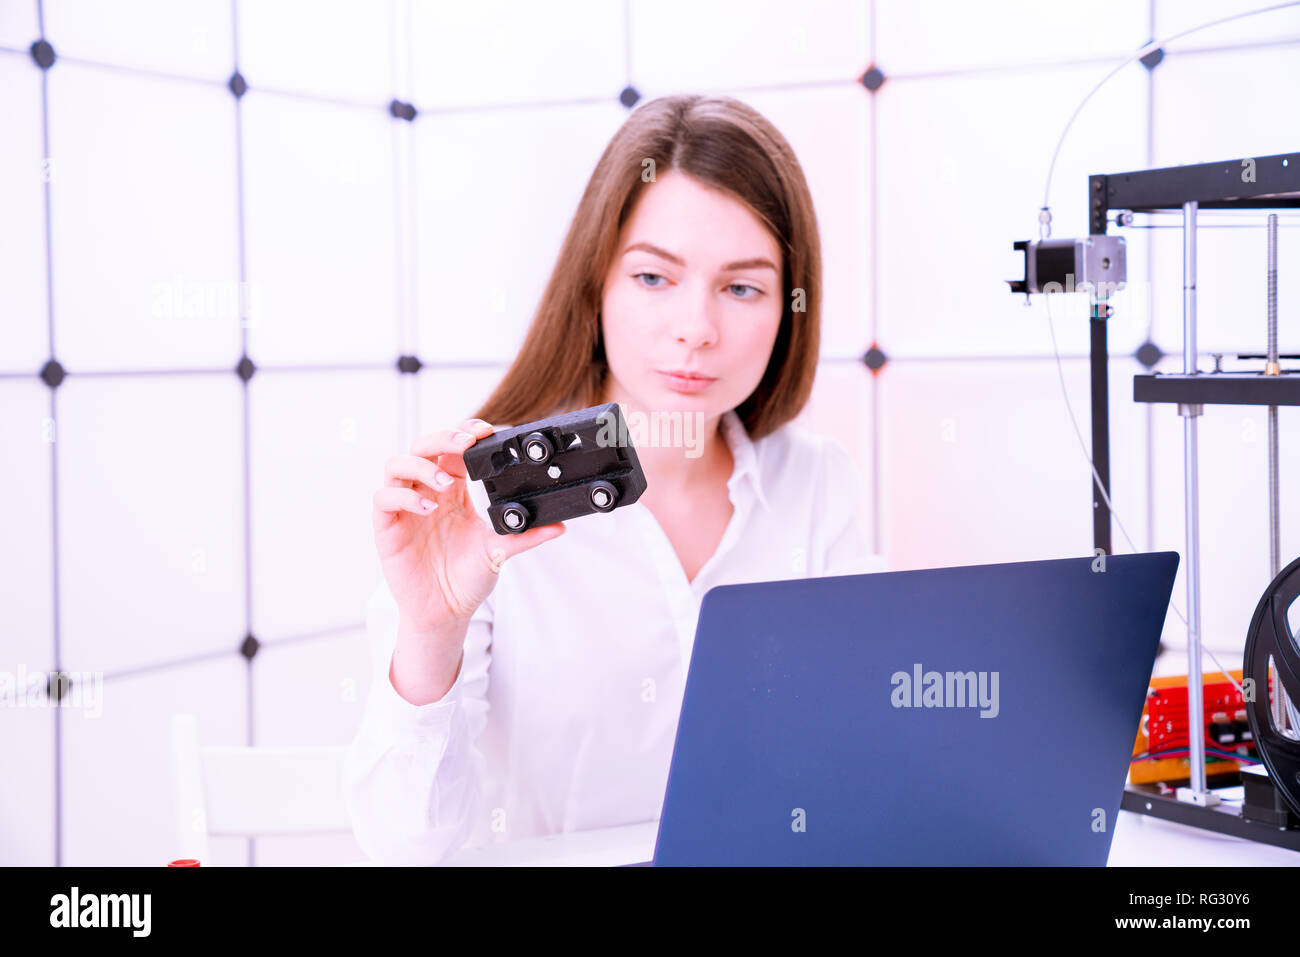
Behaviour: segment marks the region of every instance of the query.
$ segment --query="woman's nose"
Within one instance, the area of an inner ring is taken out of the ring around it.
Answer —
[[[713,312],[714,305],[707,295],[697,295],[682,301],[680,309],[675,311],[673,329],[674,336],[685,345],[694,348],[715,344],[717,337],[718,324]]]

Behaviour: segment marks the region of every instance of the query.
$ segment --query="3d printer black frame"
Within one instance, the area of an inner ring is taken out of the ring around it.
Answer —
[[[1185,203],[1196,202],[1199,209],[1267,209],[1300,208],[1300,152],[1166,168],[1089,176],[1089,234],[1105,236],[1112,211],[1144,212],[1182,210]],[[1194,375],[1158,374],[1134,376],[1134,400],[1138,402],[1196,404],[1300,405],[1300,376],[1238,376],[1222,373]],[[1221,806],[1204,807],[1180,801],[1150,786],[1128,784],[1120,808],[1196,827],[1300,851],[1300,830],[1285,830],[1243,817],[1238,809]],[[1093,461],[1101,486],[1110,490],[1107,320],[1114,315],[1108,303],[1096,306],[1090,319],[1090,396]],[[1090,474],[1095,548],[1112,555],[1110,510]]]

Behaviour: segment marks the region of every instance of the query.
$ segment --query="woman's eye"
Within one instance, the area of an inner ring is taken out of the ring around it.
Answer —
[[[748,284],[732,283],[725,287],[740,299],[755,299],[762,295],[762,290]],[[632,278],[640,281],[642,285],[648,288],[662,288],[666,281],[665,277],[653,273],[643,272],[634,274]]]

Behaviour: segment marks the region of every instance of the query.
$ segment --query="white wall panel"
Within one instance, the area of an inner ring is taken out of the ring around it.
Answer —
[[[39,31],[37,12],[38,0],[13,0],[0,6],[0,46],[25,52],[38,37]]]
[[[841,444],[854,460],[863,481],[856,514],[860,528],[869,544],[872,540],[874,531],[873,508],[876,492],[873,476],[872,451],[872,414],[874,405],[870,372],[862,361],[821,363],[818,370],[812,396],[802,412],[793,420],[794,424],[810,431],[832,437]]]
[[[1294,7],[1240,19],[1201,30],[1166,45],[1166,49],[1170,51],[1248,43],[1269,42],[1285,38],[1300,39],[1300,8]],[[1154,0],[1155,39],[1163,38],[1207,23],[1252,10],[1277,5],[1256,0]]]
[[[1148,5],[1125,0],[1044,4],[1033,0],[983,0],[977,4],[942,0],[876,0],[877,61],[886,73],[941,73],[961,70],[1037,64],[1058,64],[1064,61],[1129,55],[1147,41]]]
[[[1012,250],[1013,241],[1038,238],[1037,218],[1052,154],[1069,112],[1091,85],[1096,69],[1077,68],[1022,74],[887,82],[878,94],[879,123],[878,258],[879,303],[878,340],[887,355],[936,356],[1044,355],[1052,353],[1042,297],[1035,297],[1030,308],[1010,293],[1005,280],[1023,276],[1023,255]],[[1145,78],[1142,66],[1131,66],[1092,99],[1065,142],[1052,182],[1053,236],[1066,237],[1087,233],[1087,176],[1144,167]],[[1086,322],[1058,325],[1057,336],[1062,354],[1087,354]],[[1122,325],[1112,330],[1111,352],[1129,351],[1143,341],[1145,327]]]
[[[522,4],[507,0],[483,0],[470,4],[413,0],[411,10],[410,55],[415,106],[421,110],[606,97],[613,104],[625,82],[624,4],[601,0],[551,0],[544,4]]]
[[[393,97],[392,65],[393,21],[397,0],[256,0],[238,3],[239,67],[251,89],[265,88],[347,100],[385,104]]]
[[[46,282],[44,180],[49,174],[42,152],[41,72],[28,57],[0,56],[0,129],[4,129],[5,147],[0,153],[0,212],[5,226],[0,229],[0,371],[36,372],[49,357]]]
[[[1067,411],[1055,362],[1048,360],[901,362],[884,368],[880,381],[882,550],[894,570],[1051,559],[1092,554],[1090,495],[1091,473]],[[1141,368],[1133,359],[1112,358],[1109,368],[1111,500],[1132,535],[1142,524],[1147,499],[1140,469],[1146,440],[1145,414],[1132,400],[1132,375]],[[1065,380],[1075,417],[1091,452],[1087,359],[1064,360]],[[1129,551],[1116,528],[1113,543],[1115,552]]]
[[[226,81],[233,71],[231,0],[190,0],[182,5],[166,0],[117,0],[108,4],[92,0],[43,0],[45,35],[58,56],[180,75]]]
[[[43,695],[27,700],[32,679],[45,688],[49,672],[54,670],[51,446],[48,442],[49,389],[38,380],[0,380],[0,446],[6,450],[0,481],[0,638],[0,679],[5,690],[0,705],[0,752],[8,768],[22,773],[22,787],[0,788],[0,865],[50,866],[54,864],[54,714]]]
[[[250,304],[249,355],[258,364],[278,364],[374,361],[393,362],[397,357],[396,234],[393,174],[393,118],[381,110],[366,111],[249,92],[244,100],[243,139],[245,154],[245,243]]]
[[[1295,87],[1300,81],[1300,46],[1208,54],[1169,55],[1154,72],[1154,122],[1155,164],[1161,166],[1257,157],[1294,152],[1300,142],[1300,112],[1283,110],[1272,91]],[[1266,341],[1266,211],[1224,213],[1206,209],[1198,215],[1198,304],[1198,349],[1202,352],[1264,352]],[[1155,263],[1156,341],[1165,351],[1182,353],[1182,235],[1179,216],[1143,217],[1161,228],[1151,229]],[[1300,220],[1286,210],[1281,212],[1278,246],[1279,306],[1282,310],[1300,278]],[[1278,328],[1280,351],[1295,352],[1300,348],[1300,327],[1282,320]],[[1212,369],[1212,360],[1204,359],[1202,368]]]
[[[1300,141],[1300,111],[1288,94],[1300,85],[1300,41],[1294,45],[1216,53],[1168,55],[1154,71],[1154,166],[1161,167],[1295,152]]]
[[[634,86],[647,95],[690,90],[700,92],[743,86],[766,86],[855,80],[869,65],[869,4],[860,0],[816,0],[792,5],[778,0],[764,0],[738,5],[721,0],[634,0],[629,5],[631,17],[631,70]]]
[[[465,419],[473,417],[505,375],[506,365],[495,365],[482,368],[438,368],[426,369],[421,373],[418,386],[419,414],[417,436],[446,428],[453,428]],[[516,423],[490,423],[498,428]]]
[[[302,640],[268,644],[259,650],[254,677],[254,709],[257,745],[267,747],[333,746],[349,744],[357,733],[370,685],[370,660],[364,627]],[[375,578],[367,583],[370,593],[381,580],[378,569]],[[364,618],[365,599],[355,618]]]
[[[5,449],[5,462],[0,477],[0,580],[0,669],[11,673],[20,662],[30,669],[48,669],[54,666],[53,627],[53,538],[52,443],[56,436],[50,414],[49,390],[40,380],[0,380],[0,408],[6,412],[0,419],[0,446]]]
[[[399,444],[397,371],[342,373],[264,373],[250,380],[250,430],[253,599],[253,632],[259,641],[271,641],[324,629],[351,626],[360,620],[378,568],[372,533],[372,494],[383,484],[385,459],[406,449]]]
[[[55,756],[54,733],[55,711],[43,699],[36,705],[0,709],[0,752],[10,772],[10,786],[0,790],[0,866],[50,867],[55,865]]]
[[[58,388],[60,609],[64,666],[73,669],[112,672],[210,652],[238,649],[245,629],[242,453],[240,382],[232,375],[69,378]]]
[[[609,104],[421,117],[416,119],[416,252],[419,355],[425,363],[457,359],[502,360],[514,356],[535,311],[583,191],[603,149],[628,114],[612,99]]]
[[[161,80],[58,63],[49,74],[51,156],[56,174],[51,193],[56,357],[70,370],[192,368],[233,368],[239,356],[238,312],[223,307],[238,281],[234,155],[234,98],[223,88]]]

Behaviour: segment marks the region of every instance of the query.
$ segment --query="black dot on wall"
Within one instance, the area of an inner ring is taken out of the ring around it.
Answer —
[[[238,375],[244,382],[248,382],[252,377],[256,371],[256,366],[246,355],[242,357],[235,370]]]
[[[393,117],[409,121],[413,121],[417,114],[415,107],[409,103],[394,99],[391,102],[389,108],[390,113]]]
[[[248,88],[245,80],[240,73],[236,71],[230,78],[227,85],[233,95],[237,98],[241,98],[246,93]]]
[[[872,345],[866,353],[862,356],[862,360],[873,373],[878,372],[887,362],[887,356],[877,346]]]
[[[51,389],[56,388],[61,384],[66,375],[65,371],[58,361],[51,359],[45,365],[40,372],[40,376]]]
[[[49,700],[56,702],[61,702],[69,695],[72,685],[71,677],[65,672],[59,672],[48,675],[46,682],[46,695]]]
[[[56,55],[52,46],[46,40],[42,39],[34,42],[30,48],[30,54],[38,66],[43,70],[47,70],[53,65],[56,60]]]
[[[400,356],[397,362],[397,367],[401,373],[416,373],[423,367],[421,362],[416,356]]]
[[[1155,69],[1162,61],[1164,57],[1164,52],[1162,48],[1158,48],[1140,58],[1140,62],[1150,71]]]
[[[1142,365],[1148,369],[1152,368],[1163,358],[1164,354],[1154,343],[1149,340],[1141,345],[1136,351],[1135,356]]]
[[[249,633],[244,640],[240,647],[240,653],[247,659],[252,660],[260,648],[260,644],[256,638]]]
[[[864,87],[873,93],[880,89],[884,84],[886,77],[881,70],[874,65],[872,65],[865,71],[860,80]]]
[[[638,102],[641,97],[638,91],[633,87],[629,85],[622,90],[619,95],[619,101],[626,108],[631,109]]]

